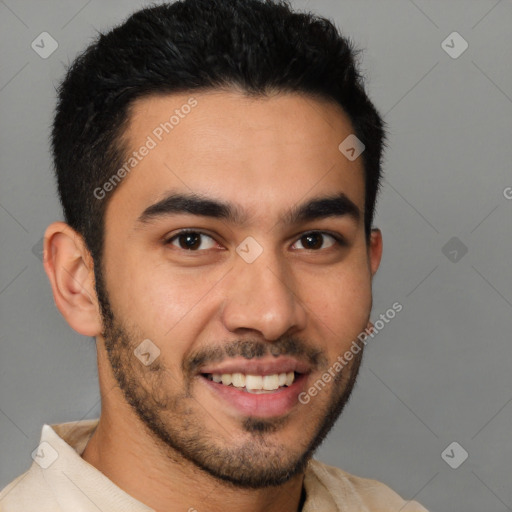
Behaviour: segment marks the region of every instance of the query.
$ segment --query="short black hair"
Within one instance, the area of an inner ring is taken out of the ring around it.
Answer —
[[[92,192],[113,176],[126,159],[126,149],[122,137],[128,125],[131,106],[135,100],[147,96],[216,89],[225,90],[236,88],[251,96],[262,96],[276,92],[296,92],[335,102],[340,105],[351,121],[354,132],[366,147],[362,155],[365,174],[365,233],[370,235],[381,177],[381,161],[385,138],[384,123],[365,91],[362,77],[356,66],[357,52],[350,40],[342,36],[331,21],[311,13],[295,12],[285,0],[181,0],[138,10],[122,24],[99,36],[71,65],[58,90],[58,99],[52,134],[52,149],[60,199],[67,223],[83,237],[98,270],[104,243],[104,214],[109,197],[100,201]]]

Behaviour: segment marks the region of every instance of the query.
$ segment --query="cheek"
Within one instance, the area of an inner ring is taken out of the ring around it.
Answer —
[[[324,280],[319,294],[318,282],[306,295],[310,297],[306,302],[311,313],[311,322],[315,324],[322,333],[322,338],[331,340],[329,345],[338,351],[343,351],[345,346],[350,344],[367,326],[372,304],[371,281],[368,274],[363,268],[360,272],[350,273],[332,273],[328,279]]]
[[[173,349],[179,351],[180,344],[187,346],[203,327],[212,311],[213,306],[212,301],[216,288],[216,284],[222,279],[222,273],[216,272],[179,271],[170,264],[160,262],[155,265],[139,266],[126,274],[130,275],[119,288],[118,298],[122,306],[122,315],[128,320],[136,324],[150,339],[153,335],[155,340],[160,340],[163,345],[173,344]]]

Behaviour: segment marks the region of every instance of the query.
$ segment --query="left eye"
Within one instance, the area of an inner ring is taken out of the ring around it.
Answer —
[[[310,232],[302,235],[296,243],[300,243],[304,249],[311,250],[325,249],[331,247],[337,243],[342,243],[332,235],[326,233],[320,232]],[[327,237],[328,241],[327,246],[323,246],[323,243]]]

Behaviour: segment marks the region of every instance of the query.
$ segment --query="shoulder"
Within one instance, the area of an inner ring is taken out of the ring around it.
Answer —
[[[19,476],[5,487],[0,493],[0,512],[58,512],[61,510],[52,493],[45,481],[42,472],[38,466],[34,463],[28,471]]]
[[[318,479],[327,489],[336,501],[336,495],[342,496],[342,500],[349,496],[352,500],[356,500],[370,512],[428,512],[423,506],[414,501],[409,501],[405,500],[389,487],[383,483],[373,479],[359,477],[346,472],[339,468],[328,465],[314,459],[309,462],[309,467]]]

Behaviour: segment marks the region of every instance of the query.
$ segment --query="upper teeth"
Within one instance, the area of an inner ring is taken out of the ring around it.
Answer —
[[[241,373],[225,374],[212,374],[212,381],[226,385],[232,385],[238,388],[245,388],[255,390],[274,390],[284,385],[289,386],[294,382],[294,372],[292,372],[268,375],[263,376],[259,375],[246,375]]]

